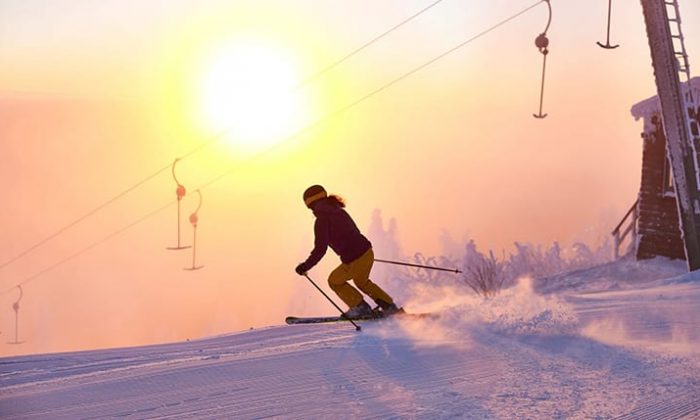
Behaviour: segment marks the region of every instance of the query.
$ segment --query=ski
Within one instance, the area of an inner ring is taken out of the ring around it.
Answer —
[[[437,318],[439,315],[432,313],[407,313],[403,312],[388,316],[384,316],[382,313],[365,317],[353,318],[352,321],[370,321],[386,319],[412,319]],[[299,324],[332,323],[337,322],[345,322],[350,321],[346,318],[341,316],[317,317],[301,317],[289,316],[284,320],[288,325]]]
[[[284,320],[288,324],[301,324],[324,323],[329,323],[336,322],[349,321],[349,319],[341,316],[317,317],[301,317],[289,316]],[[382,316],[370,316],[355,318],[351,319],[354,321],[375,320],[384,318]]]

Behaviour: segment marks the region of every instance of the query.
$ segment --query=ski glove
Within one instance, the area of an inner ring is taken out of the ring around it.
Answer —
[[[296,273],[300,275],[304,275],[309,270],[305,267],[307,266],[303,263],[300,263],[295,269]]]

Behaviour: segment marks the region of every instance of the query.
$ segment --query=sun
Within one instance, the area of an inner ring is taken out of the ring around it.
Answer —
[[[255,151],[264,149],[289,137],[301,128],[308,112],[308,108],[299,88],[299,80],[292,58],[278,49],[260,42],[248,42],[227,43],[215,49],[204,62],[198,89],[198,103],[199,119],[205,130],[225,136],[230,145],[242,150]]]

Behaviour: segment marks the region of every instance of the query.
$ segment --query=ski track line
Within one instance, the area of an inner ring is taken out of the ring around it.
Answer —
[[[578,380],[570,379],[568,383],[561,384],[551,365],[539,356],[533,356],[531,350],[520,346],[508,339],[496,335],[490,339],[497,340],[498,345],[494,346],[504,359],[510,361],[504,377],[509,378],[496,393],[490,403],[496,412],[500,413],[504,418],[521,416],[526,417],[553,417],[565,415],[564,413],[557,413],[555,405],[563,392],[570,398],[574,397],[574,402],[569,401],[565,406],[579,409],[580,401],[575,399],[575,390],[581,387]],[[531,387],[527,384],[537,384],[537,387]],[[552,390],[557,390],[553,395]]]
[[[487,382],[495,376],[493,367],[495,357],[473,356],[471,362],[452,363],[449,357],[442,360],[437,356],[431,356],[427,362],[433,375],[441,380],[426,381],[424,373],[415,369],[410,360],[398,360],[388,364],[375,363],[374,371],[367,366],[367,358],[362,358],[362,351],[373,351],[372,357],[381,357],[381,340],[371,338],[364,343],[355,343],[355,347],[317,348],[310,355],[299,350],[298,346],[284,346],[294,354],[269,355],[266,351],[260,352],[259,358],[229,359],[210,358],[211,366],[204,369],[218,371],[218,383],[205,387],[191,383],[188,389],[154,394],[145,389],[133,397],[81,408],[80,417],[86,416],[86,408],[121,417],[134,416],[140,418],[148,416],[184,417],[206,415],[219,418],[233,412],[244,418],[281,415],[279,406],[286,406],[292,414],[300,409],[308,410],[308,396],[313,396],[330,401],[342,407],[341,412],[364,417],[421,416],[426,418],[450,415],[449,409],[441,412],[432,404],[404,406],[398,398],[396,409],[389,398],[385,404],[377,404],[376,383],[381,391],[407,391],[413,399],[438,401],[448,399],[441,390],[460,381]],[[561,384],[551,381],[574,371],[575,367],[563,366],[559,357],[551,364],[529,346],[495,334],[497,345],[485,348],[502,349],[502,360],[512,360],[508,373],[502,376],[545,385],[545,389],[556,389]],[[164,383],[179,382],[191,371],[204,374],[200,363],[194,366],[170,365],[161,372],[149,372],[140,376],[152,382],[162,376]],[[318,372],[284,374],[280,376],[279,371],[294,361],[295,356],[303,360],[303,356],[319,360],[325,370]],[[260,366],[254,376],[235,376],[229,372],[239,366],[245,371],[245,363],[256,365],[264,358],[266,363],[280,364],[260,373]],[[541,403],[552,397],[548,395],[531,395],[526,392],[500,394],[507,400],[518,398]],[[78,413],[70,407],[65,410],[54,409],[34,414],[69,418]],[[318,374],[347,384],[331,387],[318,382]],[[383,377],[399,377],[403,383],[402,387],[379,381]],[[338,369],[336,359],[341,360],[352,373],[350,377]],[[545,407],[533,407],[532,414],[557,413]],[[580,378],[563,385],[580,390]],[[320,418],[342,413],[326,410],[317,413]],[[479,394],[481,383],[464,395]],[[309,341],[323,346],[324,340],[317,336]],[[356,335],[353,333],[332,339],[346,338],[351,341]],[[206,373],[207,380],[217,379],[215,373]],[[453,402],[448,408],[459,409],[461,403]],[[337,394],[353,396],[348,400],[341,399]],[[472,371],[473,379],[460,373]],[[522,413],[522,403],[513,413]],[[238,382],[246,383],[247,387],[237,387]],[[133,378],[125,378],[127,383],[133,382]],[[515,389],[526,389],[524,384]],[[319,386],[324,393],[319,396]],[[134,407],[125,411],[125,406]],[[456,399],[461,393],[453,394]]]
[[[418,373],[414,378],[410,378],[405,374],[405,370],[412,370],[411,366],[406,365],[396,367],[380,372],[373,371],[361,364],[344,361],[353,372],[352,378],[342,379],[343,384],[328,385],[329,381],[319,383],[318,377],[327,378],[335,376],[344,378],[339,370],[331,367],[323,369],[310,375],[297,376],[292,378],[291,387],[281,387],[287,392],[276,392],[273,396],[267,395],[260,396],[259,390],[276,389],[259,378],[255,384],[251,383],[249,393],[237,395],[239,400],[227,405],[227,410],[234,410],[237,416],[245,418],[257,418],[262,416],[260,411],[270,411],[272,415],[279,414],[279,405],[287,406],[288,412],[294,413],[303,408],[308,411],[308,396],[321,391],[331,391],[330,399],[325,397],[318,399],[331,402],[337,399],[337,394],[350,396],[349,400],[340,400],[336,402],[344,407],[350,404],[371,404],[372,400],[377,398],[376,392],[378,388],[421,387],[425,388],[438,387],[443,387],[448,383],[457,383],[466,381],[458,376],[444,377],[443,383],[424,385]],[[401,386],[383,381],[382,378],[397,373],[403,382]],[[217,417],[215,413],[220,410],[216,409],[194,410],[198,417],[205,414]],[[457,366],[452,364],[444,367],[440,372],[434,369],[432,373],[444,376],[441,371],[454,372]],[[396,415],[396,409],[391,409],[382,413],[380,417],[391,414]],[[331,415],[332,411],[323,410],[319,414]],[[304,413],[309,418],[314,418],[314,413]],[[376,414],[376,410],[363,413],[363,417],[370,413]],[[280,402],[270,407],[269,403],[276,400]],[[347,409],[344,408],[335,414],[340,414]],[[223,411],[218,416],[224,415],[227,411]],[[250,393],[259,395],[257,399]],[[475,380],[471,383],[481,382],[481,380]],[[281,378],[272,378],[274,382]]]
[[[143,378],[135,382],[135,377],[115,378],[109,379],[101,383],[95,382],[87,383],[82,386],[74,386],[69,389],[60,389],[59,393],[69,392],[68,398],[73,394],[80,395],[83,399],[85,395],[84,388],[93,388],[101,386],[111,387],[123,392],[123,388],[119,383],[130,384],[149,392],[132,392],[133,395],[118,399],[116,406],[111,408],[123,411],[123,405],[133,406],[137,402],[140,406],[144,403],[153,404],[149,400],[153,398],[152,391],[147,385],[158,382],[160,394],[156,397],[160,400],[162,396],[167,396],[178,402],[187,402],[194,401],[189,393],[192,389],[185,391],[178,389],[162,392],[171,383],[177,383],[187,376],[189,370],[197,371],[204,368],[200,365],[188,368],[173,366],[173,369],[165,370],[158,372],[151,372],[138,375]],[[40,415],[47,414],[58,415],[65,414],[68,418],[72,408],[50,407],[46,411],[36,413]],[[101,411],[113,405],[113,401],[101,402],[97,400],[93,405]],[[129,412],[138,412],[145,409],[142,407]],[[213,358],[212,365],[216,365],[219,361]],[[225,387],[230,388],[230,383],[225,383]],[[80,416],[85,416],[84,411]]]
[[[109,371],[100,371],[68,377],[61,377],[35,383],[27,383],[16,386],[9,390],[5,387],[0,397],[0,407],[8,402],[23,396],[34,397],[38,398],[42,395],[65,392],[71,389],[76,392],[87,386],[93,387],[102,383],[107,384],[113,384],[120,381],[130,381],[147,380],[160,372],[168,373],[174,369],[184,369],[195,370],[201,367],[202,363],[217,363],[221,358],[218,354],[210,355],[211,349],[204,347],[194,352],[197,356],[191,357],[192,351],[184,352],[178,351],[166,353],[171,355],[175,354],[179,356],[186,354],[190,355],[188,359],[166,360],[159,360],[155,362],[143,363],[137,368],[133,366],[113,369]],[[321,331],[315,334],[308,334],[313,338],[305,343],[295,342],[290,343],[289,339],[281,340],[287,349],[298,350],[308,344],[317,345],[329,340],[336,340],[351,336],[354,334],[335,334]],[[269,353],[270,349],[265,347],[265,343],[258,342],[252,347],[264,349],[256,357],[264,357],[264,353]],[[57,415],[60,410],[55,407],[45,413],[50,416]],[[88,363],[93,366],[100,365],[92,362],[94,360],[88,358]],[[230,352],[231,343],[224,347]],[[160,354],[159,359],[167,357]],[[79,363],[76,368],[80,369],[81,365]],[[81,354],[79,359],[85,359]],[[61,367],[60,371],[67,371]],[[201,353],[204,349],[207,353]],[[145,356],[142,360],[148,360]],[[58,358],[61,362],[63,358]],[[81,413],[82,417],[86,413]]]
[[[461,371],[463,367],[452,363],[430,369],[432,374],[440,379],[426,384],[423,373],[405,374],[413,369],[409,366],[397,367],[380,372],[372,371],[360,364],[353,364],[351,368],[353,373],[351,378],[347,378],[338,369],[329,369],[322,373],[325,378],[334,376],[347,381],[346,385],[334,385],[333,392],[353,395],[352,400],[361,401],[369,401],[377,397],[376,390],[383,388],[410,388],[417,392],[443,387],[460,382],[456,380],[465,375],[453,373]],[[392,383],[381,382],[381,378],[396,376],[401,378],[402,385],[398,386]],[[253,404],[248,411],[236,411],[245,416],[256,414],[259,404]],[[294,392],[287,395],[277,395],[284,398],[294,397]],[[491,373],[482,376],[478,382],[482,382],[484,377],[493,377]],[[310,383],[308,387],[312,389],[318,386],[314,383]],[[370,413],[356,413],[364,416]],[[243,400],[249,402],[248,397]],[[449,377],[446,373],[452,373]]]
[[[307,340],[289,343],[286,341],[276,346],[270,346],[265,343],[257,343],[251,348],[242,348],[233,352],[229,347],[210,348],[185,351],[170,352],[158,355],[152,358],[145,357],[133,358],[110,358],[109,363],[105,361],[88,361],[88,363],[79,363],[66,367],[60,367],[52,369],[41,369],[40,374],[36,374],[37,370],[32,368],[33,375],[22,371],[5,373],[6,376],[16,376],[21,375],[26,382],[15,384],[4,384],[11,381],[0,381],[2,388],[0,399],[8,392],[20,390],[24,388],[47,387],[58,383],[63,384],[80,384],[87,380],[93,381],[102,376],[106,376],[108,380],[114,379],[113,375],[121,373],[128,377],[129,371],[146,370],[145,375],[150,374],[148,370],[178,364],[229,357],[234,358],[259,357],[265,353],[273,354],[292,349],[302,351],[306,348],[333,341],[345,339],[351,335],[340,335],[328,337],[311,337]],[[37,379],[43,376],[48,379]],[[82,373],[85,369],[89,372]]]
[[[697,287],[678,290],[651,290],[616,292],[607,292],[587,303],[583,300],[578,302],[577,312],[584,323],[613,321],[615,327],[612,331],[621,348],[641,355],[647,366],[649,373],[656,373],[656,377],[650,381],[642,375],[637,375],[639,382],[638,395],[631,401],[626,398],[630,405],[628,413],[618,418],[674,419],[687,416],[700,417],[700,396],[699,381],[693,377],[693,372],[698,372],[699,358],[697,348],[700,331],[697,322],[690,321],[699,309]],[[674,346],[674,341],[680,339],[683,346],[680,352]],[[625,294],[625,301],[608,300]]]
[[[217,365],[205,368],[219,373],[218,384],[204,387],[200,384],[190,385],[187,391],[178,390],[153,394],[145,389],[138,392],[136,396],[90,407],[83,406],[80,411],[81,418],[87,416],[90,408],[94,409],[96,414],[109,412],[116,416],[129,416],[144,417],[148,415],[174,417],[206,414],[215,405],[213,417],[220,417],[232,412],[245,418],[260,416],[263,411],[271,415],[279,414],[280,406],[286,405],[294,411],[308,408],[308,399],[316,397],[320,385],[318,377],[336,376],[348,381],[348,387],[325,385],[325,392],[332,395],[356,390],[350,402],[340,399],[338,403],[345,406],[358,398],[362,402],[370,402],[377,397],[371,385],[378,382],[384,377],[395,377],[418,391],[426,387],[422,373],[414,371],[416,366],[398,360],[389,367],[378,370],[362,365],[367,364],[366,357],[357,356],[356,349],[341,348],[332,350],[320,349],[310,357],[323,360],[326,372],[296,372],[280,375],[280,369],[275,368],[266,373],[261,374],[257,361],[249,361],[259,369],[255,377],[229,375],[225,373],[246,362],[242,360],[217,361]],[[487,381],[493,374],[490,370],[480,371],[483,359],[478,359],[470,364],[463,363],[456,365],[448,360],[444,362],[435,361],[430,372],[443,380],[427,385],[428,389],[441,388],[449,384],[471,382],[475,384]],[[344,355],[354,362],[347,362],[357,373],[344,379],[344,373],[334,368],[336,359]],[[33,412],[38,416],[70,417],[76,414],[74,407],[68,407],[64,410],[54,408],[41,412]],[[164,372],[156,374],[165,377],[164,383],[177,382],[178,377],[186,373],[183,369],[173,365],[174,372]],[[283,355],[275,362],[275,357],[266,357],[266,363],[277,363],[285,366],[289,364],[291,355]],[[382,417],[396,415],[398,409],[391,408],[378,411]],[[360,351],[376,352],[377,346],[359,345]],[[216,381],[215,375],[206,372],[207,379]],[[239,382],[245,383],[246,387],[235,387]],[[158,377],[144,377],[152,382]],[[195,396],[186,394],[196,389]],[[280,381],[289,384],[280,388]],[[376,411],[364,411],[364,414],[370,414]],[[202,376],[201,365],[198,376]],[[158,405],[153,405],[154,400],[158,401]],[[125,406],[133,407],[124,411]],[[167,378],[171,373],[175,377]],[[271,396],[269,390],[275,390]]]
[[[535,350],[521,347],[516,350],[522,357],[513,360],[510,376],[514,380],[502,392],[499,403],[503,405],[498,408],[498,412],[505,413],[510,413],[514,416],[537,417],[575,417],[584,412],[587,401],[595,401],[604,398],[610,398],[609,391],[606,386],[605,396],[598,395],[595,385],[603,383],[607,376],[603,373],[589,371],[574,362],[551,359]],[[610,414],[611,406],[598,406],[595,411],[595,416],[605,416]],[[537,387],[529,387],[528,384],[537,384]]]
[[[654,401],[633,410],[627,414],[616,418],[621,420],[626,419],[659,420],[671,419],[688,418],[691,414],[693,418],[700,418],[700,397],[697,390],[691,390],[673,398]]]
[[[150,371],[160,368],[167,369],[172,365],[182,365],[180,364],[201,360],[200,356],[187,358],[147,362],[141,364],[131,365],[124,367],[115,367],[111,369],[77,374],[65,377],[52,378],[31,383],[24,383],[5,387],[0,394],[0,401],[9,397],[9,393],[15,393],[15,396],[22,395],[22,391],[32,394],[43,388],[46,391],[50,392],[52,387],[59,385],[65,387],[78,387],[84,384],[89,383],[93,384],[100,382],[100,378],[106,377],[105,381],[111,381],[117,378],[134,378],[140,376],[146,376],[150,375]],[[132,372],[137,374],[130,375]],[[32,388],[37,388],[37,390],[31,389]]]
[[[697,383],[689,379],[693,374],[679,370],[688,363],[674,369],[668,362],[658,362],[653,358],[649,360],[626,348],[605,345],[579,336],[552,336],[544,338],[526,334],[521,336],[490,331],[487,326],[482,335],[482,340],[498,343],[490,348],[503,354],[503,358],[512,362],[508,375],[512,382],[499,396],[501,401],[495,399],[493,409],[507,418],[509,413],[515,417],[609,417],[632,411],[645,395],[650,393],[652,398],[661,399],[657,404],[663,404],[664,396],[654,395],[667,390],[672,391],[676,388],[688,385],[692,387],[697,398],[698,392]],[[674,377],[676,382],[664,383],[667,376]],[[539,384],[537,388],[528,387],[527,382]],[[559,401],[566,411],[556,406]],[[697,365],[690,364],[690,372]],[[538,394],[537,389],[545,390]]]
[[[274,411],[279,409],[278,405],[287,405],[291,412],[296,412],[294,401],[301,401],[301,408],[308,406],[307,398],[322,389],[330,390],[334,393],[339,392],[345,393],[354,391],[353,399],[361,401],[367,401],[377,397],[373,392],[376,386],[384,386],[380,380],[383,375],[399,375],[405,386],[413,386],[420,382],[420,373],[411,378],[404,372],[413,368],[409,366],[398,366],[379,373],[370,371],[355,363],[347,363],[354,373],[345,385],[335,385],[331,387],[318,383],[318,376],[328,377],[330,371],[334,371],[333,375],[340,375],[337,369],[325,368],[320,372],[315,372],[310,375],[292,375],[289,387],[282,387],[283,392],[277,392],[272,395],[266,395],[265,389],[275,389],[273,382],[279,382],[286,378],[272,377],[259,377],[249,383],[249,389],[237,395],[237,401],[227,405],[227,410],[233,410],[238,416],[255,418],[260,415],[260,410],[269,407],[271,401],[280,401],[270,409]],[[442,371],[449,372],[455,372],[455,365],[447,365],[441,370],[434,369],[433,372],[442,375]],[[199,416],[206,413],[207,409],[199,410],[192,407],[192,411]],[[454,377],[445,377],[446,382],[454,381]],[[347,404],[348,400],[342,403]]]
[[[699,354],[670,353],[662,346],[678,332],[694,346],[700,336],[696,323],[686,321],[688,314],[698,313],[697,293],[690,300],[671,291],[615,292],[568,299],[583,328],[594,322],[611,330],[600,330],[621,344],[611,344],[579,334],[550,334],[538,330],[525,332],[495,323],[462,325],[464,339],[433,345],[403,335],[386,337],[387,329],[394,335],[395,325],[368,322],[362,334],[343,324],[322,324],[275,327],[183,343],[138,348],[0,359],[0,413],[11,418],[233,418],[260,419],[274,417],[322,418],[542,418],[592,418],[651,419],[700,418],[700,379],[696,379],[700,360]]]

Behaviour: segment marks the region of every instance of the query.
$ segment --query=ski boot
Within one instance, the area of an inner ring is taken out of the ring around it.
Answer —
[[[381,308],[382,316],[386,317],[398,314],[405,313],[404,309],[399,307],[394,303],[388,303],[380,299],[376,301],[380,308]]]
[[[344,316],[349,319],[356,319],[369,318],[373,316],[373,312],[371,307],[363,300],[361,303],[355,306],[344,313]]]

